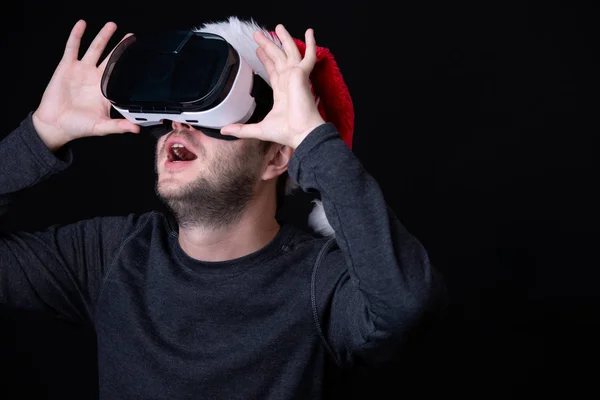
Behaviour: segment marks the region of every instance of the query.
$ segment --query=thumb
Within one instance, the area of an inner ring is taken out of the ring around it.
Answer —
[[[123,133],[129,132],[134,133],[138,133],[142,130],[140,126],[129,121],[125,119],[106,119],[102,121],[97,123],[94,130],[95,130],[94,135],[103,135]]]
[[[262,135],[262,130],[259,124],[241,124],[231,124],[226,126],[221,129],[221,134],[235,136],[239,138],[255,138],[260,139]]]

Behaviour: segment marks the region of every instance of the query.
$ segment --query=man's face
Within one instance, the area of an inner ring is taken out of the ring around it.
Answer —
[[[157,145],[156,166],[157,179],[156,192],[159,197],[173,212],[180,226],[187,228],[198,226],[209,228],[221,228],[237,221],[253,197],[263,167],[264,153],[259,150],[259,141],[251,140],[228,141],[212,138],[195,129],[185,125],[174,123],[172,132],[161,137]]]

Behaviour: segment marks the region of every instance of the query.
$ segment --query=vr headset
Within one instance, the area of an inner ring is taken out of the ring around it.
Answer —
[[[108,61],[101,82],[102,93],[111,103],[113,108],[122,116],[158,137],[172,130],[170,120],[191,125],[209,136],[224,140],[237,140],[237,137],[220,135],[220,128],[232,123],[252,123],[261,121],[273,107],[273,94],[271,88],[260,76],[254,72],[246,60],[223,38],[215,34],[197,32],[190,30],[160,32],[148,32],[130,36],[118,44]]]

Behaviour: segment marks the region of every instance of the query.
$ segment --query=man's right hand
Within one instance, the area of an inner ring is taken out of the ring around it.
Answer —
[[[72,140],[88,136],[102,136],[110,134],[131,132],[136,134],[141,131],[139,126],[125,119],[110,119],[110,102],[103,96],[100,86],[102,76],[110,55],[98,66],[98,62],[109,40],[116,30],[116,24],[112,22],[107,23],[96,36],[82,59],[78,59],[80,43],[86,27],[85,21],[80,20],[74,26],[68,39],[63,56],[50,81],[44,93],[39,106],[32,116],[34,126],[43,142],[53,151]]]

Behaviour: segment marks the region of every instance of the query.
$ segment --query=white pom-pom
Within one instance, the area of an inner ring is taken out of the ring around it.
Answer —
[[[326,216],[322,201],[316,199],[311,202],[315,205],[309,215],[308,220],[308,226],[317,233],[324,236],[335,236],[335,233]],[[294,191],[302,188],[288,175],[286,182],[285,192],[286,196],[292,195]]]
[[[317,199],[312,201],[315,205],[309,216],[308,225],[316,232],[322,235],[327,236],[335,236],[335,232],[329,223],[325,213],[325,211],[321,201]]]

